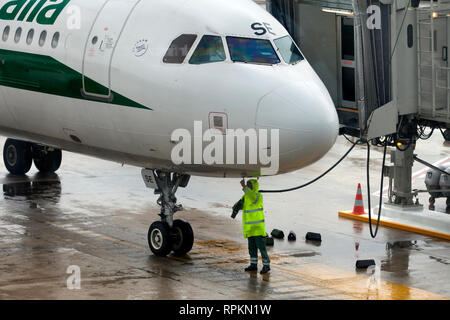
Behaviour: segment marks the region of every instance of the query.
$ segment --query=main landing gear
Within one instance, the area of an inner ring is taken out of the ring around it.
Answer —
[[[54,173],[59,169],[62,159],[62,154],[61,150],[13,139],[7,139],[4,146],[3,153],[3,158],[6,169],[12,174],[17,175],[23,175],[29,172],[34,161],[35,166],[40,172],[47,173]]]
[[[175,194],[179,187],[186,187],[190,179],[190,175],[183,175],[175,173],[144,169],[142,175],[147,186],[155,189],[155,194],[161,194],[157,202],[161,207],[161,214],[160,212],[161,221],[157,221],[151,224],[148,233],[148,241],[151,251],[157,256],[165,256],[172,252],[178,256],[182,256],[188,253],[192,248],[194,241],[194,234],[192,228],[189,223],[181,219],[174,220],[173,217],[176,212],[183,210],[182,206],[176,204],[177,200]]]

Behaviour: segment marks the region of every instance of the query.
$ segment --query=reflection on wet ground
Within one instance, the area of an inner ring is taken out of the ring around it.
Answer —
[[[0,182],[3,192],[0,203],[0,299],[32,299],[36,298],[59,299],[256,299],[428,299],[450,297],[450,243],[414,234],[383,228],[375,240],[371,239],[365,223],[338,219],[335,208],[342,195],[337,195],[330,201],[323,201],[323,194],[336,194],[335,186],[325,184],[299,194],[288,195],[281,201],[273,196],[266,195],[268,230],[275,227],[296,232],[298,241],[292,242],[276,240],[274,247],[269,248],[272,264],[272,274],[262,276],[258,273],[244,273],[243,268],[249,263],[246,242],[242,237],[240,222],[229,219],[229,201],[215,194],[210,203],[211,208],[224,209],[225,214],[215,214],[191,208],[202,204],[191,202],[186,211],[177,213],[178,217],[190,221],[197,237],[194,247],[188,256],[160,258],[151,255],[147,245],[147,230],[150,223],[158,219],[158,209],[155,204],[156,197],[146,190],[139,179],[139,170],[134,168],[118,168],[113,164],[65,153],[66,163],[57,175],[41,175],[32,173],[26,177],[8,176],[0,166]],[[216,180],[193,178],[191,191],[185,190],[180,196],[181,200],[201,198],[201,192],[215,192]],[[73,265],[79,266],[81,271],[81,290],[68,290],[67,285],[67,268]],[[356,259],[375,259],[377,267],[372,270],[357,272],[355,265]],[[322,242],[305,241],[305,232],[318,232],[322,234]],[[356,186],[351,182],[347,182],[349,203],[353,203]],[[234,184],[226,185],[228,180],[221,180],[221,192]],[[334,184],[345,180],[337,177]],[[229,199],[235,199],[237,195],[231,194]]]
[[[61,183],[57,174],[36,174],[33,180],[34,181],[15,182],[3,184],[3,194],[6,200],[16,197],[24,197],[24,200],[34,201],[32,200],[46,201],[58,203],[61,195]]]

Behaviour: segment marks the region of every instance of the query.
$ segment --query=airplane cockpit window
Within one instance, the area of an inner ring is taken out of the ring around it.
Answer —
[[[274,42],[282,57],[284,61],[288,64],[294,64],[300,61],[304,60],[304,58],[300,51],[296,45],[289,36],[286,36],[281,38],[274,40]]]
[[[280,60],[277,55],[270,41],[268,40],[247,38],[233,37],[226,37],[232,61],[236,62],[240,62],[260,64],[268,64],[272,65],[280,63]]]
[[[191,58],[189,61],[190,64],[203,64],[217,62],[226,61],[226,56],[222,40],[220,36],[214,36],[206,35],[203,36]]]
[[[185,59],[196,39],[198,35],[190,34],[183,34],[174,40],[171,44],[168,50],[163,59],[164,62],[167,63],[179,64],[183,63]]]

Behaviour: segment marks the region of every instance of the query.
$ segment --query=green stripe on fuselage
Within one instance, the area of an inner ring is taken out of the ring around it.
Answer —
[[[82,82],[82,74],[51,57],[42,55],[13,51],[0,49],[0,85],[10,87],[72,98],[124,106],[143,109],[153,110],[145,106],[112,91],[112,101],[107,102],[98,100],[94,98],[84,97],[82,94],[83,83]],[[94,92],[109,92],[108,88],[86,77],[85,76],[86,87],[95,90]]]

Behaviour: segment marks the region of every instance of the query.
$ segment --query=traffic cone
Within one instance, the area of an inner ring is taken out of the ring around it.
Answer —
[[[357,192],[355,200],[354,208],[352,214],[356,215],[360,215],[367,214],[364,209],[363,197],[362,196],[361,184],[359,183],[358,185]]]

